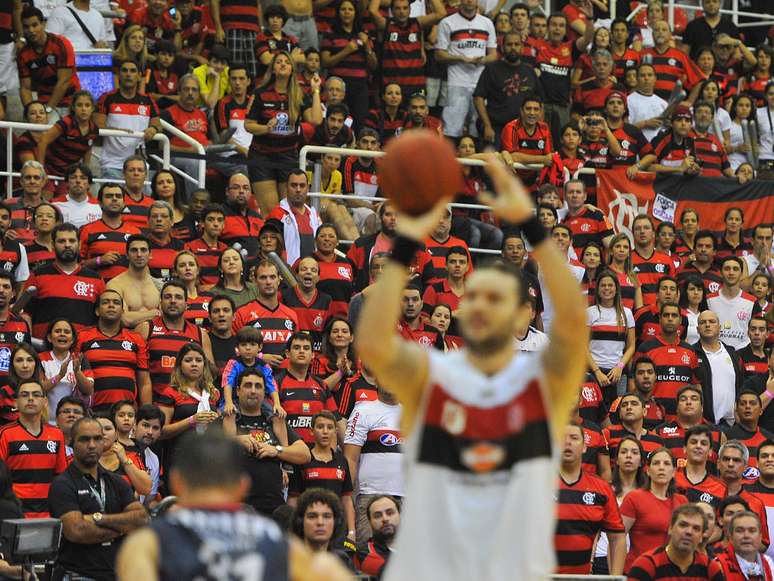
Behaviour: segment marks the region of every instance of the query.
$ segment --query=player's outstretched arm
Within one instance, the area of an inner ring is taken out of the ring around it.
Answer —
[[[551,326],[549,346],[543,354],[547,383],[547,402],[554,436],[558,441],[576,403],[580,387],[587,365],[586,357],[588,341],[588,331],[586,317],[586,305],[577,282],[568,267],[567,259],[550,240],[544,239],[534,245],[533,255],[539,265],[545,282],[546,290],[555,308],[555,324]],[[480,197],[491,205],[495,213],[508,222],[525,225],[525,231],[529,226],[528,220],[534,219],[534,205],[520,181],[500,162],[493,159],[485,168],[493,181],[497,197],[484,192]]]
[[[368,293],[360,315],[355,335],[356,350],[364,365],[375,374],[380,384],[393,393],[403,405],[402,420],[404,426],[412,425],[428,375],[428,354],[419,345],[402,339],[397,332],[401,309],[401,295],[408,281],[408,269],[392,258],[386,265],[378,281]],[[400,237],[407,238],[418,243],[426,237],[439,222],[449,200],[443,199],[429,212],[421,216],[413,217],[401,214],[398,219],[396,229]]]

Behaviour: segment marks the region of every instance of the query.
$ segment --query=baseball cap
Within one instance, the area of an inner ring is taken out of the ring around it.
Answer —
[[[671,119],[673,121],[680,118],[684,118],[692,121],[693,116],[691,111],[688,107],[680,105],[674,110],[672,114]]]
[[[263,234],[264,232],[271,231],[281,235],[283,234],[283,228],[281,222],[275,219],[268,219],[261,228],[259,232],[259,236]]]
[[[627,101],[626,95],[622,91],[614,90],[607,95],[605,101],[605,105],[607,105],[608,101],[613,98],[617,98],[623,101],[624,105],[626,105]]]

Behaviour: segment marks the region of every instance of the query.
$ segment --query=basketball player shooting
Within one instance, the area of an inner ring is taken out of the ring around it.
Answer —
[[[588,337],[583,296],[560,251],[551,242],[535,217],[533,204],[519,180],[502,163],[493,159],[486,168],[498,195],[482,194],[482,198],[502,220],[519,225],[532,248],[557,316],[551,329],[549,347],[541,353],[516,353],[513,344],[514,329],[525,326],[530,314],[526,289],[515,273],[497,264],[476,269],[468,278],[457,316],[466,346],[463,350],[446,353],[425,349],[397,335],[401,295],[408,280],[408,267],[420,245],[436,225],[451,199],[441,199],[430,211],[418,216],[400,215],[391,259],[365,302],[355,337],[362,361],[401,402],[408,464],[406,479],[406,507],[393,554],[384,577],[386,581],[425,579],[500,581],[505,579],[544,580],[554,568],[554,497],[556,469],[551,455],[576,403],[585,368]]]

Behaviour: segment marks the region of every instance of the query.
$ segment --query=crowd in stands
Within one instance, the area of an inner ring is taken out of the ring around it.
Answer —
[[[556,548],[559,574],[626,574],[631,579],[774,579],[774,400],[773,217],[751,224],[741,206],[727,209],[722,232],[705,229],[711,218],[685,208],[676,224],[636,215],[630,234],[615,232],[597,205],[595,176],[578,170],[623,167],[631,180],[646,171],[749,181],[774,179],[774,36],[767,25],[738,27],[721,11],[721,0],[702,0],[690,18],[679,8],[672,28],[660,0],[627,21],[637,3],[617,0],[614,19],[607,0],[566,0],[547,15],[538,2],[508,4],[503,0],[285,0],[279,4],[233,0],[118,0],[119,12],[106,18],[107,1],[13,0],[0,5],[0,118],[47,126],[13,135],[14,195],[0,203],[0,481],[2,518],[52,516],[63,519],[64,538],[57,571],[110,580],[119,542],[171,491],[165,478],[182,434],[218,426],[241,443],[251,486],[244,503],[276,519],[314,550],[335,551],[357,572],[378,577],[389,558],[403,503],[400,404],[360,362],[352,344],[361,307],[389,256],[399,214],[392,203],[368,200],[380,194],[374,157],[337,153],[341,147],[376,153],[403,132],[423,127],[454,143],[462,159],[479,159],[488,151],[520,167],[516,170],[534,196],[539,219],[588,297],[588,375],[559,451]],[[455,319],[470,274],[486,248],[520,271],[534,314],[529,326],[514,330],[514,351],[550,349],[546,333],[558,320],[520,229],[497,221],[487,210],[453,206],[425,241],[402,297],[401,335],[430,349],[453,350],[465,347]],[[75,53],[98,48],[113,50],[114,88],[97,96],[80,87]],[[202,154],[170,131],[172,169],[152,161],[164,120],[207,148],[205,188],[194,182]],[[473,203],[488,184],[480,167],[466,164],[459,202]],[[299,151],[304,144],[331,147],[299,167]],[[747,0],[739,5],[749,11],[774,13],[771,3]],[[21,570],[0,560],[0,574],[19,578]],[[24,119],[9,114],[17,94]],[[131,133],[99,137],[105,127]]]

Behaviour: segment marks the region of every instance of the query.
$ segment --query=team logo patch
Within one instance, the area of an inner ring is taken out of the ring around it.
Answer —
[[[462,434],[465,428],[467,420],[467,415],[463,406],[452,401],[447,401],[444,404],[441,416],[441,426],[453,435],[458,435]]]
[[[681,358],[682,363],[686,365],[689,365],[690,363],[690,357],[688,354],[684,354]]]
[[[121,345],[124,350],[131,351],[133,348],[133,346],[132,342],[128,341],[123,341]]]
[[[584,400],[588,402],[592,402],[595,401],[595,392],[593,388],[586,386],[582,388],[582,396]]]
[[[345,279],[350,280],[351,280],[351,274],[348,268],[344,266],[340,266],[337,270],[339,276]]]
[[[582,499],[583,503],[587,505],[592,505],[595,503],[596,497],[595,493],[591,492],[587,492],[583,494]]]
[[[317,328],[318,328],[322,327],[323,321],[322,316],[318,314],[315,318],[313,322],[313,325]]]
[[[742,472],[742,478],[748,480],[757,480],[760,475],[760,471],[755,467],[749,466]]]
[[[47,449],[50,453],[54,454],[58,451],[58,446],[57,442],[49,440],[46,445]]]
[[[705,492],[705,493],[701,494],[699,501],[702,502],[709,504],[714,500],[714,496],[710,494]]]
[[[89,297],[93,296],[94,292],[94,285],[83,281],[79,281],[74,284],[73,288],[73,292],[78,296]]]
[[[21,332],[17,332],[14,336],[17,342],[23,342],[25,338],[25,334]]]
[[[471,470],[477,473],[484,473],[492,471],[502,464],[506,457],[506,450],[501,446],[487,442],[480,442],[464,449],[461,454],[461,463]]]
[[[397,445],[400,443],[399,439],[395,434],[389,433],[385,433],[379,437],[379,442],[383,445],[388,447],[392,447]]]
[[[293,321],[286,319],[284,324],[287,329],[292,331],[294,326],[293,325]]]

